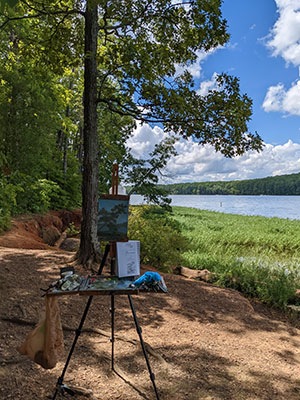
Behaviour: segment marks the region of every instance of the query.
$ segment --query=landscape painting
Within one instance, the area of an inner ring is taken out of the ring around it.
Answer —
[[[98,215],[97,232],[99,240],[106,241],[118,241],[127,240],[128,218],[129,196],[113,195],[101,195],[99,200],[98,207]]]

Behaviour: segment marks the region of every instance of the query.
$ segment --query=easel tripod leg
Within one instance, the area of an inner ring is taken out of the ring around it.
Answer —
[[[144,342],[142,336],[142,331],[138,321],[134,306],[131,295],[128,295],[128,297],[130,305],[134,320],[137,332],[138,333],[142,349],[147,366],[154,390],[156,397],[157,400],[159,400],[159,395],[156,387],[155,380],[155,376],[152,371],[151,368],[148,356],[146,350]]]
[[[68,390],[63,384],[64,377],[74,350],[79,336],[80,336],[83,325],[93,298],[93,296],[90,296],[87,303],[83,314],[78,328],[77,328],[74,340],[71,348],[61,376],[58,379],[56,389],[53,397],[52,400],[55,400],[58,392],[59,387],[60,387],[62,391],[68,391]],[[103,257],[97,274],[101,276],[108,254],[110,249],[110,245],[108,243],[105,248],[104,256]]]
[[[114,294],[111,294],[111,306],[110,310],[111,314],[111,338],[110,338],[112,346],[111,353],[111,367],[114,372],[114,340],[115,342],[114,335],[114,323],[115,305],[115,301]]]
[[[88,312],[90,306],[93,298],[93,296],[90,296],[87,303],[78,328],[76,330],[75,337],[66,361],[64,368],[60,377],[58,378],[57,385],[54,395],[51,400],[55,400],[56,396],[60,387],[62,391],[68,391],[68,389],[64,387],[63,383],[64,377],[68,367],[71,358],[76,345],[78,339],[81,333],[82,328]]]

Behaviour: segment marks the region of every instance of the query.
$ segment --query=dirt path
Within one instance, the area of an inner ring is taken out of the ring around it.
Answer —
[[[149,355],[152,368],[156,376],[156,383],[162,400],[201,399],[209,400],[216,399],[253,400],[300,399],[300,376],[299,361],[300,331],[289,323],[283,316],[257,303],[251,303],[236,291],[223,289],[179,276],[164,275],[170,294],[142,294],[134,298],[136,308],[145,340],[159,356]],[[18,353],[16,349],[22,342],[32,326],[10,322],[4,319],[19,319],[30,322],[37,321],[43,309],[40,287],[45,287],[58,278],[60,268],[72,258],[72,253],[54,250],[35,250],[0,247],[0,399],[40,400],[50,398],[64,364],[63,358],[53,370],[44,370]],[[82,333],[68,371],[65,381],[91,390],[94,400],[114,400],[155,399],[145,362],[141,352],[126,296],[118,296],[116,300],[116,330],[119,337],[116,342],[116,363],[124,379],[110,371],[110,323],[109,300],[106,296],[94,298],[85,327],[100,329],[99,333]],[[62,321],[65,326],[76,328],[85,305],[85,298],[77,296],[67,296],[60,300]],[[75,333],[67,330],[64,334],[66,351],[70,348]],[[76,399],[88,399],[88,396],[77,396]]]

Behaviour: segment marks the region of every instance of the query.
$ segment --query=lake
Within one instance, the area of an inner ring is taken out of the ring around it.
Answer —
[[[274,217],[294,219],[300,219],[300,196],[258,196],[214,195],[174,195],[170,196],[172,200],[171,206],[182,206],[234,214],[249,215],[258,215],[268,217]],[[131,195],[130,202],[131,205],[143,204],[143,197],[138,195]]]

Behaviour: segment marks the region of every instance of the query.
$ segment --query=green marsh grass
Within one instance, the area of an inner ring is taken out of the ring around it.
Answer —
[[[182,255],[184,266],[196,269],[202,269],[206,268],[215,273],[214,279],[217,284],[238,289],[249,296],[256,297],[269,304],[284,308],[289,304],[298,303],[295,295],[296,289],[300,288],[300,221],[284,219],[236,215],[182,207],[173,207],[173,216],[180,224],[182,234],[188,239],[189,247]]]

